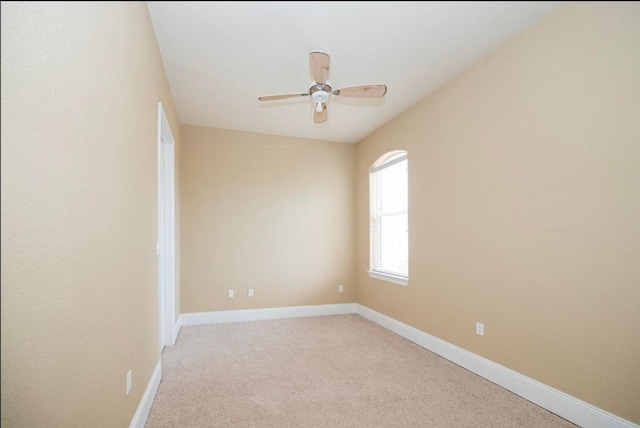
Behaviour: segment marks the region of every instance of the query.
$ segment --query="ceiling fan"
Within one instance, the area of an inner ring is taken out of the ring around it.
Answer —
[[[333,89],[327,80],[330,68],[330,56],[326,53],[322,51],[312,51],[309,55],[311,73],[314,80],[307,93],[298,93],[264,96],[258,97],[259,101],[271,101],[297,97],[304,97],[309,96],[314,104],[314,114],[313,118],[315,123],[321,123],[326,121],[328,116],[327,102],[331,96],[340,96],[358,98],[381,98],[387,93],[387,86],[382,84],[353,86],[339,89]]]

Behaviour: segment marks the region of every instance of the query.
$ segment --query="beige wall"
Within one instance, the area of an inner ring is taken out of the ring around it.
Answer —
[[[358,302],[634,422],[640,422],[640,163],[640,3],[567,3],[357,145],[357,254]],[[383,152],[405,148],[409,155],[410,283],[407,288],[368,278],[368,168]],[[485,337],[475,336],[475,321],[485,322]]]
[[[355,145],[189,126],[181,126],[183,146],[181,166],[182,174],[182,278],[181,309],[182,313],[223,310],[355,302]],[[235,289],[235,298],[227,298],[227,289]],[[247,297],[247,288],[254,288],[254,298]],[[344,293],[338,293],[338,284],[344,284]]]
[[[175,135],[179,139],[176,115],[146,6],[143,2],[73,3],[2,3],[2,24],[1,249],[1,423],[3,427],[128,427],[159,357],[157,263],[155,249],[157,234],[157,103],[163,102]],[[125,395],[125,377],[128,370],[133,369],[133,391]]]

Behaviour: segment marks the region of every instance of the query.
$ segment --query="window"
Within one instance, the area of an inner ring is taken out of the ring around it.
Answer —
[[[379,279],[403,285],[408,285],[408,170],[407,151],[396,151],[388,153],[380,158],[375,162],[370,171],[370,265],[369,276]]]

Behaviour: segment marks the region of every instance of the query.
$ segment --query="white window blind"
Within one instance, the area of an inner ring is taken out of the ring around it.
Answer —
[[[373,167],[370,172],[370,214],[371,218],[370,233],[371,250],[370,255],[370,273],[388,275],[402,279],[408,279],[408,165],[406,152],[400,152],[386,159],[382,164]]]

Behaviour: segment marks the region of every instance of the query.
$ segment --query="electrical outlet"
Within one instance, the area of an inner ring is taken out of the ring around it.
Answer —
[[[234,296],[234,292],[231,288],[229,291],[228,289],[228,296],[229,298],[233,298]]]
[[[338,290],[341,294],[344,290],[344,288],[342,284],[340,284],[338,288]]]
[[[251,287],[250,289],[248,289],[247,293],[248,297],[253,297],[254,295],[254,291]]]
[[[482,336],[484,336],[484,324],[479,322],[476,322],[476,334]]]
[[[132,387],[132,370],[129,370],[126,376],[126,395],[129,395],[131,391]]]

